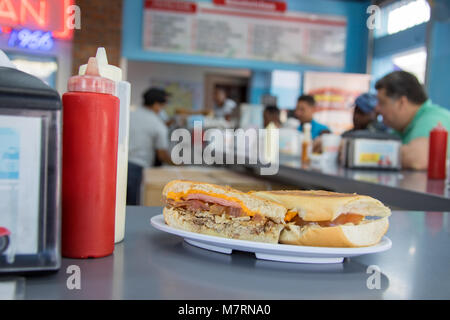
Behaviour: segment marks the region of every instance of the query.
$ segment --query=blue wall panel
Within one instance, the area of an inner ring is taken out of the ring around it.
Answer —
[[[248,102],[252,104],[261,104],[261,97],[266,94],[270,94],[271,82],[271,72],[262,70],[253,70],[252,75],[250,81],[250,88],[249,93]]]
[[[433,27],[431,46],[431,54],[429,68],[427,85],[428,93],[433,102],[450,109],[450,22],[444,23],[435,23]]]
[[[427,23],[421,24],[397,33],[391,35],[387,35],[374,40],[374,49],[373,56],[378,58],[392,55],[397,53],[415,49],[426,45],[426,35]]]
[[[450,2],[447,0],[436,0],[433,10],[432,15],[434,19],[431,30],[430,44],[428,61],[427,80],[427,87],[428,93],[433,102],[450,109],[450,23]]]

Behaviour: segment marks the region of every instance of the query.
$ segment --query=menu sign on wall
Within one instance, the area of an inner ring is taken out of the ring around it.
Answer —
[[[370,87],[370,75],[366,74],[337,73],[321,72],[313,72],[309,71],[304,73],[304,82],[303,93],[314,96],[316,103],[316,107],[314,115],[314,119],[321,123],[326,124],[334,134],[340,134],[353,127],[353,112],[354,102],[359,95],[368,92]]]
[[[159,52],[169,52],[227,58],[256,60],[298,64],[305,64],[338,67],[344,67],[345,58],[346,28],[347,23],[344,17],[324,15],[317,15],[286,11],[286,4],[281,1],[255,0],[238,1],[234,0],[215,0],[211,3],[199,3],[183,1],[151,0],[146,0],[144,13],[143,42],[144,49]]]

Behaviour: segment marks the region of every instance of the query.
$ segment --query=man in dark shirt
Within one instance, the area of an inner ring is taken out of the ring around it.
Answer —
[[[376,96],[369,93],[365,93],[357,97],[355,101],[353,117],[353,123],[354,127],[350,130],[345,132],[346,133],[351,132],[357,130],[367,130],[371,132],[383,132],[387,131],[387,127],[377,120],[377,114],[375,108],[378,102]]]

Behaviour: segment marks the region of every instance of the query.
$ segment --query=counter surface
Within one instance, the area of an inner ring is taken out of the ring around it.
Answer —
[[[296,264],[256,260],[252,253],[234,252],[230,255],[207,251],[187,244],[179,237],[159,231],[151,226],[150,217],[162,213],[162,207],[127,207],[126,231],[125,240],[116,245],[114,254],[108,257],[89,260],[63,259],[61,271],[51,274],[26,277],[26,299],[450,299],[450,218],[449,213],[435,212],[431,213],[404,211],[393,212],[390,228],[387,235],[393,242],[392,248],[386,252],[347,259],[342,264],[324,265]],[[81,289],[68,290],[67,284],[72,282],[74,274],[66,272],[71,264],[80,267]],[[367,283],[376,284],[376,279],[369,266],[377,266],[381,272],[379,289],[368,289]]]
[[[289,156],[280,156],[280,163],[276,175],[261,175],[260,165],[251,165],[247,162],[243,165],[225,165],[225,167],[235,170],[249,169],[256,175],[272,180],[304,188],[315,188],[332,190],[342,192],[365,194],[376,198],[387,204],[406,210],[443,211],[450,210],[450,184],[444,180],[428,180],[426,171],[401,170],[403,171],[349,169],[341,167],[336,164],[325,163],[316,167],[302,167],[300,159]]]

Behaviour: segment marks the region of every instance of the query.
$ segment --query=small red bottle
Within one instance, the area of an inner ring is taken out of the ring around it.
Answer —
[[[428,179],[445,179],[446,175],[446,165],[447,145],[448,133],[441,123],[437,123],[439,124],[430,132],[429,141],[429,147],[428,170]]]
[[[117,157],[119,117],[119,99],[113,95],[115,91],[115,82],[99,76],[96,58],[90,58],[85,76],[70,77],[68,85],[68,92],[63,95],[63,128],[62,183],[62,256],[72,258],[94,258],[106,256],[112,254],[114,249]]]

